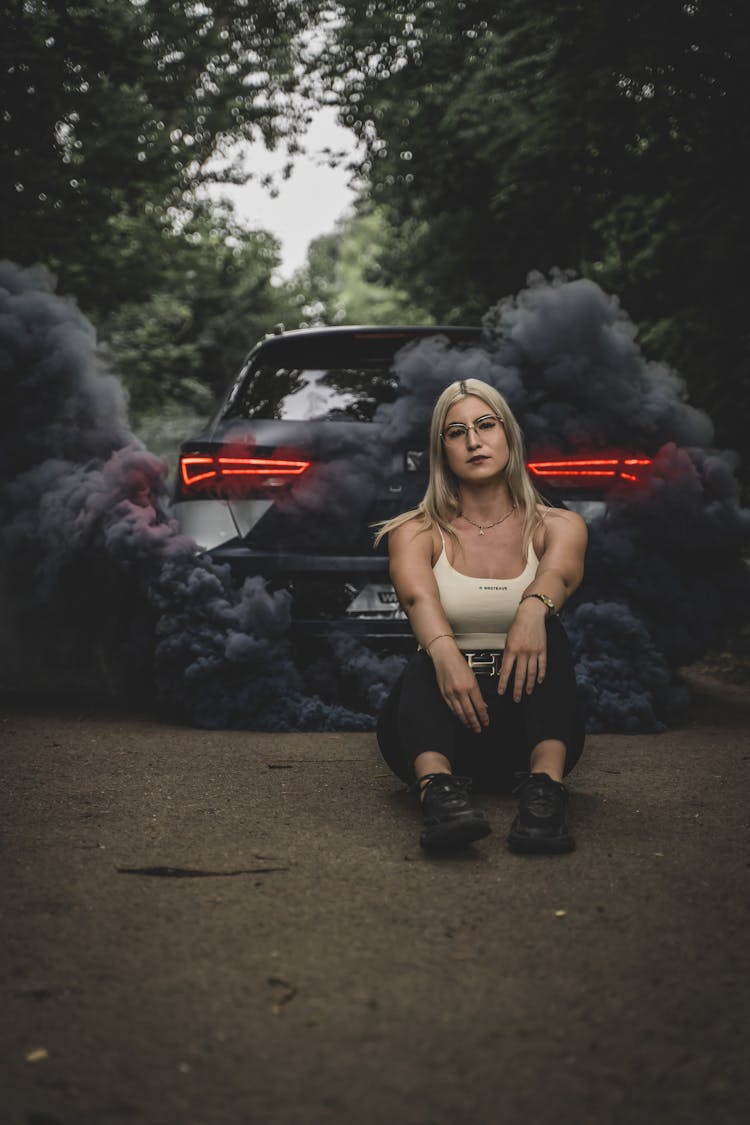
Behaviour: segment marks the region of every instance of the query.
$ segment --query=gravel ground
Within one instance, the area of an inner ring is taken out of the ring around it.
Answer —
[[[101,1125],[124,1122],[176,1125],[493,1125],[581,1123],[745,1123],[747,1103],[748,918],[747,790],[750,702],[745,688],[693,673],[695,700],[685,725],[660,736],[593,736],[570,784],[577,851],[565,857],[518,857],[504,847],[515,804],[510,797],[480,797],[495,833],[459,857],[428,860],[419,850],[416,806],[378,758],[372,734],[278,735],[181,729],[142,715],[74,710],[6,699],[2,714],[2,1039],[3,1125]]]

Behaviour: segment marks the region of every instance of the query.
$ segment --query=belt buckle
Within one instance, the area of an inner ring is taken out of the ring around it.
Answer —
[[[468,652],[465,654],[469,668],[475,672],[483,672],[490,675],[498,675],[500,670],[500,654],[489,652]]]

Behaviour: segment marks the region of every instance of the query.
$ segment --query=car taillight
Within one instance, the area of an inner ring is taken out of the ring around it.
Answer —
[[[644,471],[653,463],[651,458],[640,456],[634,457],[613,455],[591,457],[575,456],[546,460],[535,460],[527,462],[527,466],[532,476],[558,487],[604,487],[617,481],[637,482],[643,479]]]
[[[299,476],[309,468],[311,461],[282,458],[267,458],[205,454],[183,454],[180,458],[180,471],[183,485],[188,489],[211,482],[215,484],[228,479],[247,478],[258,483],[271,484],[276,480]]]

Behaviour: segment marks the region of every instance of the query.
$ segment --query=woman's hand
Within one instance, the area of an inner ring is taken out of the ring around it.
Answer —
[[[487,727],[489,722],[489,714],[475,675],[451,637],[431,647],[438,687],[446,703],[454,715],[469,729],[476,733]]]
[[[543,603],[537,598],[527,598],[519,606],[508,634],[498,682],[498,694],[504,694],[513,675],[513,698],[516,703],[521,700],[524,688],[529,695],[537,683],[543,682],[546,674],[546,652],[547,644],[545,620],[547,611]]]

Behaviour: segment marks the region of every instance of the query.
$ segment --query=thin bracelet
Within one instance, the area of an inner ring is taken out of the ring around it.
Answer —
[[[443,633],[436,636],[425,646],[425,650],[430,658],[431,658],[430,648],[437,640],[443,637],[450,637],[455,639],[455,635],[452,633]]]

